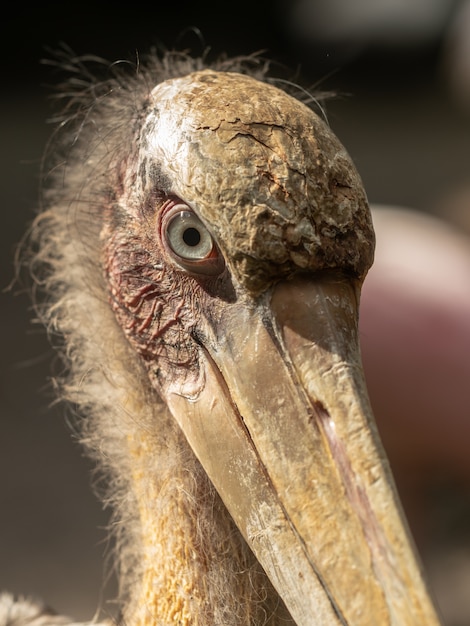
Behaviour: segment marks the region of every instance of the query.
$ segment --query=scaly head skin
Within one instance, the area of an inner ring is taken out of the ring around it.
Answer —
[[[247,295],[255,299],[266,293],[273,284],[299,272],[312,273],[337,268],[361,282],[373,259],[374,237],[367,201],[358,174],[341,144],[322,121],[309,108],[278,89],[241,74],[206,70],[159,84],[152,90],[147,114],[139,134],[139,150],[132,163],[127,163],[121,184],[123,193],[110,208],[102,239],[110,247],[108,270],[114,306],[130,339],[155,371],[161,372],[167,381],[179,373],[178,367],[195,361],[200,348],[190,335],[197,330],[200,311],[220,307],[221,301],[234,301]],[[204,261],[185,272],[166,242],[168,217],[185,208],[200,217],[217,243],[218,264],[213,271],[204,267],[212,262]],[[172,363],[169,372],[165,365],[165,352]]]

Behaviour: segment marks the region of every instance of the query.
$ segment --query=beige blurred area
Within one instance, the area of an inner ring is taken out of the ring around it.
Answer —
[[[362,50],[349,41],[304,43],[307,33],[296,39],[295,21],[286,2],[251,4],[236,3],[232,27],[209,16],[202,2],[200,17],[187,5],[147,16],[116,14],[111,8],[88,23],[81,10],[74,25],[57,15],[53,6],[30,16],[17,11],[13,23],[1,26],[16,44],[5,46],[4,60],[11,65],[17,50],[17,69],[11,67],[0,96],[1,255],[0,279],[0,589],[39,596],[59,612],[81,620],[91,619],[98,605],[104,614],[115,615],[115,581],[109,571],[110,548],[106,532],[109,516],[92,492],[92,471],[68,425],[63,406],[55,404],[49,379],[58,366],[43,330],[34,323],[29,298],[13,280],[15,251],[37,207],[40,159],[51,130],[45,120],[52,114],[43,82],[54,82],[54,71],[37,70],[44,48],[68,37],[79,52],[106,54],[113,60],[146,48],[153,38],[176,42],[176,33],[187,24],[199,26],[215,50],[243,53],[266,48],[295,69],[300,62],[307,82],[337,93],[325,104],[329,123],[355,160],[372,204],[411,208],[421,215],[439,216],[465,249],[470,235],[470,110],[456,94],[452,54],[459,47],[448,38],[455,16],[464,3],[453,3],[439,32],[424,53],[410,45],[403,51],[385,54],[362,33]],[[378,244],[387,241],[392,257],[378,253],[378,263],[365,287],[361,325],[364,358],[374,406],[415,538],[447,626],[469,626],[470,616],[470,455],[466,458],[470,432],[470,325],[468,260],[446,266],[454,246],[449,238],[442,246],[435,231],[430,252],[412,254],[428,244],[426,223],[405,220],[383,221]],[[412,278],[411,265],[425,259],[420,285],[434,287],[433,308],[408,297],[399,277]],[[341,53],[331,67],[311,60],[338,49]],[[452,300],[452,283],[463,299]],[[125,49],[116,44],[125,40],[128,24],[129,34]],[[243,16],[252,10],[251,27]],[[110,50],[103,50],[104,32]]]

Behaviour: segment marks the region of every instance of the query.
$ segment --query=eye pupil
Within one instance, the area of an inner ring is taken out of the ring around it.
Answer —
[[[195,227],[190,227],[185,229],[182,236],[183,240],[185,244],[192,247],[196,246],[200,243],[201,239],[201,234]]]

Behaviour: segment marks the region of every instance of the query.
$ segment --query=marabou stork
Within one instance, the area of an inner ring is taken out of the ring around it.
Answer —
[[[97,83],[80,58],[66,62],[73,75],[66,88],[67,98],[46,170],[44,205],[33,226],[33,275],[46,296],[38,310],[52,334],[63,337],[60,349],[68,370],[60,384],[62,397],[77,407],[83,443],[99,462],[110,486],[106,497],[113,505],[123,623],[130,626],[161,625],[433,626],[440,623],[417,560],[369,406],[358,349],[358,312],[361,284],[373,260],[374,236],[366,195],[350,157],[328,127],[305,103],[271,83],[257,60],[219,61],[211,65],[171,52],[160,59],[153,55],[131,75],[116,65],[106,80]],[[3,624],[61,622],[26,604],[20,606],[4,596]]]

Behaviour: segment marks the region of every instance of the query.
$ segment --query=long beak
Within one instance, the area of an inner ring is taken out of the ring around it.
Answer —
[[[298,278],[278,284],[263,303],[231,305],[218,322],[210,321],[213,337],[205,346],[204,383],[194,397],[175,389],[168,399],[171,409],[237,525],[285,603],[297,625],[398,626],[432,626],[440,623],[429,595],[404,522],[394,485],[370,410],[361,367],[357,337],[358,286],[335,274],[312,279]]]

